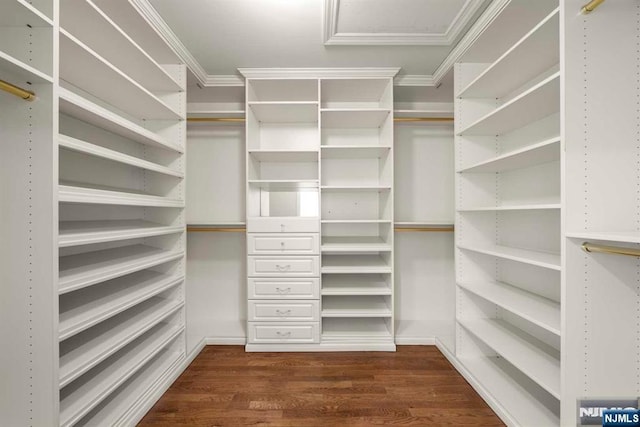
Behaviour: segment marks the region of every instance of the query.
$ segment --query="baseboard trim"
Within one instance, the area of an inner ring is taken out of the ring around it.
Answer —
[[[246,337],[208,337],[203,340],[206,345],[246,345]]]
[[[392,352],[396,351],[396,345],[393,343],[321,343],[319,344],[246,344],[245,351],[250,352],[337,352],[360,351],[369,351]]]
[[[436,338],[432,337],[412,337],[408,336],[404,337],[400,336],[395,336],[395,343],[398,345],[436,345]]]
[[[495,398],[474,376],[464,365],[437,337],[435,340],[435,344],[438,349],[481,397],[503,422],[509,426],[518,426],[520,425],[509,413],[502,404],[499,403]]]

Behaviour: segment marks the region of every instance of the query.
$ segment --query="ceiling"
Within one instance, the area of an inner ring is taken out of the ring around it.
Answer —
[[[486,7],[490,0],[180,0],[148,0],[210,80],[216,76],[238,76],[237,68],[332,67],[401,67],[400,75],[422,76],[427,77],[433,75],[461,38]]]

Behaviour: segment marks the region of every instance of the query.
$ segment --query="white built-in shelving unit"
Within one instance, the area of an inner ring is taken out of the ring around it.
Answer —
[[[2,324],[28,329],[12,332],[3,363],[13,367],[7,381],[15,398],[3,393],[2,421],[12,425],[123,425],[136,423],[154,401],[154,396],[168,386],[185,360],[185,216],[185,165],[186,69],[142,16],[133,2],[89,0],[32,1],[10,0],[0,5],[0,79],[36,92],[36,101],[26,102],[3,93],[0,97],[2,128],[9,130],[2,170],[11,173],[2,179],[4,185],[15,181],[16,188],[7,192],[14,217],[3,217],[3,240],[8,243],[2,266],[11,285],[3,299],[13,305],[0,311],[9,316]]]
[[[561,255],[562,167],[560,43],[560,10],[557,2],[547,2],[549,7],[544,17],[529,31],[523,30],[518,41],[497,58],[489,58],[490,63],[459,63],[455,68],[456,158],[456,271],[457,281],[456,316],[456,357],[506,422],[518,425],[560,425],[562,312],[561,273],[563,266]]]

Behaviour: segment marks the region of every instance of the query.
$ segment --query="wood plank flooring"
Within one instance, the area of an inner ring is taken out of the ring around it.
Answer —
[[[434,346],[399,346],[396,353],[361,352],[353,353],[245,353],[242,346],[207,346],[141,422],[139,426],[324,426],[369,426],[395,424],[406,426],[500,426],[504,425],[464,379]]]

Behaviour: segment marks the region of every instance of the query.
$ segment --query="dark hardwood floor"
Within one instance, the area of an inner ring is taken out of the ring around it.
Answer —
[[[318,426],[368,426],[392,424],[407,426],[500,426],[504,425],[464,379],[434,346],[399,346],[396,353],[359,352],[355,353],[245,353],[242,346],[208,346],[202,352],[145,417],[139,426],[293,426],[297,427]]]

